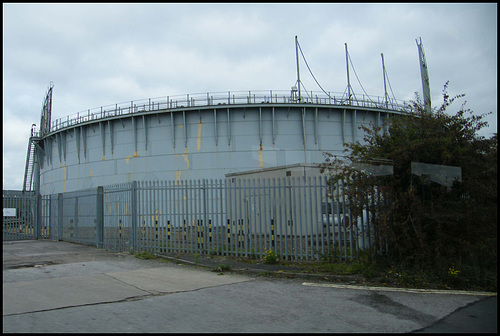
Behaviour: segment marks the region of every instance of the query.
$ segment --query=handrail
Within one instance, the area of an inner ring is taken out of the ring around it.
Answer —
[[[383,97],[368,96],[363,95],[361,99],[351,99],[349,103],[344,97],[320,92],[309,92],[298,99],[294,92],[279,90],[269,90],[265,91],[235,91],[178,95],[144,99],[93,108],[60,118],[52,122],[50,130],[44,135],[87,122],[111,117],[132,115],[136,113],[152,112],[185,108],[213,106],[217,108],[223,105],[274,103],[280,103],[287,104],[294,103],[361,107],[401,112],[406,112],[408,108],[406,102],[399,100],[392,99],[386,102]]]

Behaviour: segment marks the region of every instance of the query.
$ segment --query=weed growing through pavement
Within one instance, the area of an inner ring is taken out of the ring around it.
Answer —
[[[231,270],[231,266],[226,264],[221,264],[217,266],[211,271],[216,272],[230,271]]]
[[[277,257],[275,253],[270,249],[266,251],[264,258],[264,263],[267,264],[276,264],[277,260]]]
[[[139,252],[135,254],[135,257],[141,259],[146,260],[150,259],[154,259],[159,258],[152,253],[145,251],[140,253]]]

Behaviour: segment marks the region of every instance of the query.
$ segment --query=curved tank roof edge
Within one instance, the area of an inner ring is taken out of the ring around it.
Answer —
[[[156,110],[143,110],[135,112],[131,112],[118,115],[109,115],[79,122],[65,126],[49,132],[39,138],[43,138],[51,136],[59,132],[71,129],[76,127],[98,123],[103,121],[128,118],[133,117],[139,117],[145,115],[150,115],[168,113],[179,113],[185,111],[194,111],[220,109],[232,109],[249,107],[253,108],[258,107],[281,107],[285,106],[296,107],[314,107],[342,109],[355,110],[359,111],[366,110],[392,114],[405,114],[406,112],[399,105],[400,109],[391,109],[375,106],[352,105],[340,104],[325,104],[309,102],[291,103],[272,103],[264,102],[262,103],[230,104],[207,105],[193,106],[184,106],[173,108],[164,108]],[[74,121],[75,119],[70,120]]]
[[[334,108],[341,108],[365,110],[375,110],[387,113],[402,114],[412,108],[405,101],[391,98],[365,95],[359,96],[352,95],[352,98],[346,99],[343,94],[323,91],[309,91],[304,95],[298,96],[296,91],[278,90],[256,90],[252,91],[235,91],[213,92],[156,97],[117,103],[85,110],[52,121],[40,134],[42,138],[63,129],[70,129],[78,125],[98,122],[116,117],[120,117],[171,112],[219,108],[253,106],[257,105],[266,106],[300,105],[305,106],[330,106]]]

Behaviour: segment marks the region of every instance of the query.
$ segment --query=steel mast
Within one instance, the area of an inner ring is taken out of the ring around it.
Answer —
[[[388,111],[388,97],[386,85],[386,72],[384,60],[384,56],[382,52],[381,54],[382,62],[383,71],[384,87],[384,96],[386,108]]]
[[[345,43],[346,59],[347,75],[347,79],[348,101],[349,106],[351,103],[351,89],[349,73],[349,58],[348,54],[347,43]]]
[[[299,66],[298,47],[298,39],[296,35],[295,37],[296,55],[297,74],[297,78],[298,94],[298,100],[300,103],[301,99],[301,86],[300,79]]]
[[[422,43],[420,36],[416,41],[418,49],[419,55],[420,66],[422,82],[423,92],[424,105],[426,113],[431,113],[431,103],[430,88],[428,70]]]

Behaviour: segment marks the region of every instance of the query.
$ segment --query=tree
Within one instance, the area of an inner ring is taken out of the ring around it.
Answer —
[[[379,244],[387,237],[389,257],[395,261],[404,262],[418,269],[430,268],[437,270],[447,270],[451,263],[477,270],[494,270],[496,275],[497,195],[497,135],[488,139],[478,135],[478,131],[487,125],[483,118],[488,114],[475,115],[463,104],[454,115],[447,114],[446,110],[455,100],[465,95],[458,95],[451,98],[447,92],[448,82],[443,88],[443,104],[428,114],[418,97],[408,106],[413,111],[404,115],[391,117],[387,124],[389,132],[382,132],[382,127],[360,126],[364,131],[364,142],[345,144],[345,157],[339,158],[327,153],[323,169],[328,170],[332,184],[342,178],[346,187],[351,211],[357,215],[367,210],[375,215],[375,227]],[[415,165],[411,162],[450,167],[460,167],[462,178],[451,185],[444,186],[423,175],[415,175]],[[393,174],[384,176],[370,175],[368,167],[389,164],[393,166]],[[379,195],[374,203],[375,191]]]

